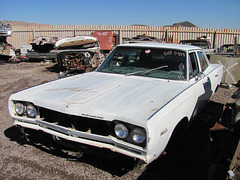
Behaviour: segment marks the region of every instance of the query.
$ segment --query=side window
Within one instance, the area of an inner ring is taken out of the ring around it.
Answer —
[[[190,66],[189,71],[190,69],[189,73],[189,77],[191,78],[197,76],[198,72],[199,72],[197,60],[196,54],[193,52],[191,53],[189,53],[189,64]]]
[[[200,63],[200,65],[203,73],[206,69],[207,69],[208,65],[207,61],[204,55],[203,55],[201,51],[199,51],[197,52]]]

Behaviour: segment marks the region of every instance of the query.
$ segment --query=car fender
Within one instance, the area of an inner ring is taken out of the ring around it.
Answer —
[[[159,157],[166,147],[173,132],[175,128],[178,124],[183,118],[188,118],[186,119],[190,120],[196,104],[196,99],[195,94],[193,88],[190,87],[173,99],[156,113],[152,118],[148,120],[148,152],[149,160],[151,161]]]

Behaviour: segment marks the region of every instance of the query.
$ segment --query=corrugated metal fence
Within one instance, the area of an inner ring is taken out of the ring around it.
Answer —
[[[23,45],[28,45],[35,37],[40,36],[55,36],[59,38],[59,39],[78,35],[86,35],[90,36],[95,31],[108,30],[118,35],[118,42],[119,44],[123,43],[123,38],[130,38],[145,34],[146,35],[155,37],[164,41],[164,42],[179,43],[180,40],[189,39],[195,39],[198,37],[205,36],[210,37],[212,46],[216,48],[224,44],[230,43],[234,43],[234,38],[237,37],[238,44],[240,40],[240,29],[225,29],[203,28],[174,27],[150,26],[140,26],[110,25],[41,25],[39,26],[13,26],[13,33],[12,37],[8,37],[7,41],[15,47],[15,48],[19,48]]]

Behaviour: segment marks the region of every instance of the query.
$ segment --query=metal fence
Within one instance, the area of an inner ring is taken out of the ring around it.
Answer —
[[[23,45],[28,45],[35,37],[40,36],[55,36],[59,38],[59,39],[78,35],[84,35],[91,36],[93,32],[102,30],[106,31],[113,31],[113,33],[117,35],[118,39],[118,44],[122,44],[124,38],[130,38],[135,37],[138,35],[143,35],[152,36],[163,40],[163,42],[177,43],[181,40],[190,39],[195,39],[198,37],[205,36],[210,37],[210,41],[214,49],[224,44],[233,43],[236,36],[238,44],[240,40],[240,29],[216,29],[212,28],[180,27],[173,27],[153,26],[149,26],[133,25],[129,26],[121,25],[41,25],[39,26],[12,26],[13,32],[12,37],[8,37],[7,41],[14,47],[18,49]]]

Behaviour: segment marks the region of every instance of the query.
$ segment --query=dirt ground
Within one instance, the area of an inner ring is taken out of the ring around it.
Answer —
[[[134,161],[130,158],[122,156],[112,160],[106,157],[102,157],[86,154],[80,157],[77,153],[74,153],[56,144],[47,134],[37,133],[32,137],[35,141],[27,141],[21,132],[13,125],[13,121],[8,112],[8,99],[11,94],[20,90],[39,84],[44,81],[50,81],[58,78],[58,73],[55,71],[57,66],[53,63],[21,62],[23,63],[11,64],[8,63],[0,65],[0,114],[1,112],[0,121],[0,179],[80,179],[196,179],[207,179],[209,168],[212,162],[212,154],[213,144],[209,137],[209,129],[211,122],[205,118],[191,125],[178,146],[172,151],[152,163],[144,169],[134,168]],[[214,107],[222,107],[226,104],[238,87],[232,86],[230,89],[225,87],[220,87],[212,99]],[[222,113],[217,110],[215,112],[216,117],[220,117]]]

